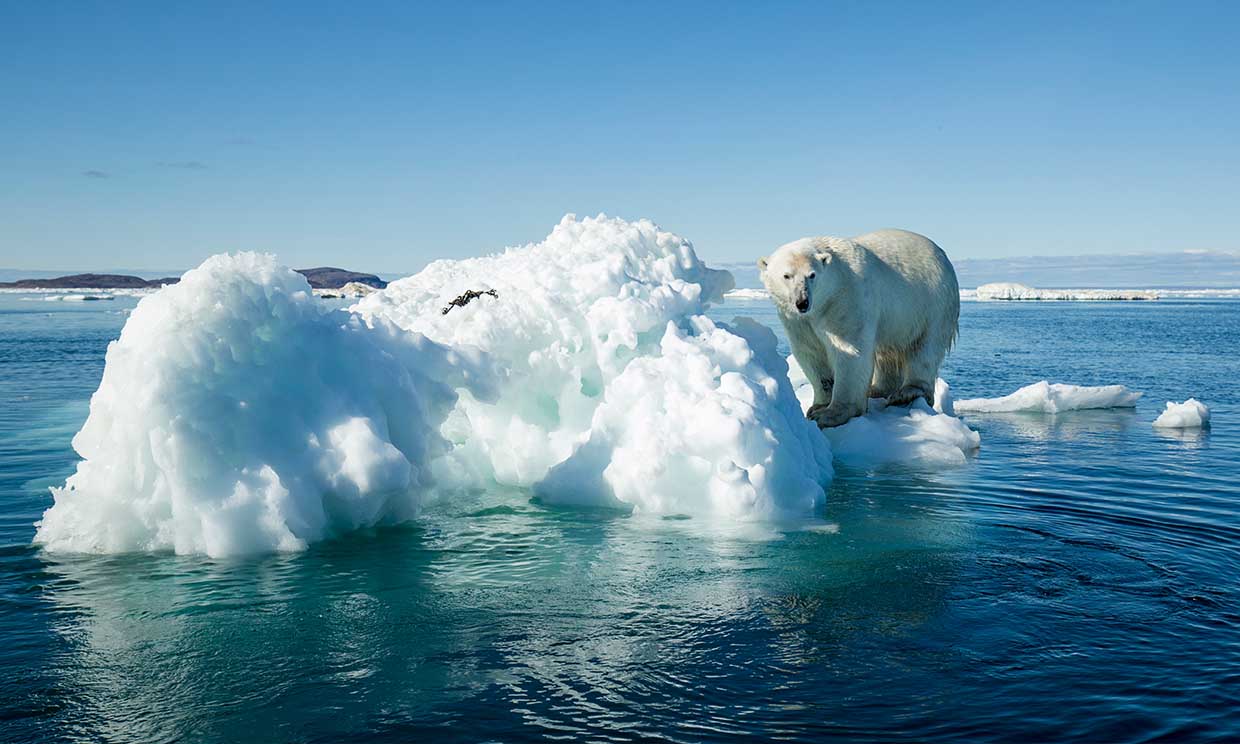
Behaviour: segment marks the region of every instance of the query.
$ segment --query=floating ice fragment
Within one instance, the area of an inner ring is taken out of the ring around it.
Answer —
[[[1143,393],[1130,390],[1121,385],[1083,386],[1048,382],[1044,380],[1021,388],[1011,394],[997,398],[980,398],[956,400],[953,407],[957,413],[980,413],[1025,412],[1057,413],[1076,410],[1114,408],[1133,408]]]
[[[1190,398],[1183,403],[1167,402],[1166,408],[1153,423],[1154,427],[1173,429],[1192,429],[1209,428],[1210,412],[1208,407],[1194,398]]]

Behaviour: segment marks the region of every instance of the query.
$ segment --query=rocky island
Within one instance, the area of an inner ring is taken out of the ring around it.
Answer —
[[[37,290],[60,289],[157,289],[165,285],[178,283],[180,277],[166,277],[148,280],[133,275],[84,273],[46,279],[25,279],[12,282],[0,282],[0,289],[19,289]],[[351,284],[365,286],[376,289],[383,289],[387,283],[374,274],[360,273],[333,267],[319,267],[295,270],[306,278],[312,288],[320,290],[335,290],[342,289]]]

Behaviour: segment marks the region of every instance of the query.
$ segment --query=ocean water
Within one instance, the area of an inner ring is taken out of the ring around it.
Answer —
[[[982,435],[982,450],[965,466],[942,471],[904,466],[839,468],[822,515],[830,527],[760,541],[703,529],[686,519],[652,526],[609,512],[546,508],[515,489],[433,507],[414,525],[355,534],[299,553],[220,560],[169,555],[49,556],[31,545],[35,522],[76,462],[70,444],[133,298],[93,303],[37,302],[6,294],[0,304],[0,741],[439,741],[783,739],[1045,741],[1236,741],[1240,735],[1240,301],[1176,300],[1147,303],[965,303],[959,344],[943,372],[958,397],[999,396],[1038,379],[1085,384],[1120,383],[1147,393],[1136,410],[965,417]],[[1207,432],[1162,432],[1149,426],[1165,402],[1193,396],[1212,406],[1215,427]],[[712,312],[720,320],[748,314],[777,327],[767,302],[732,302]]]

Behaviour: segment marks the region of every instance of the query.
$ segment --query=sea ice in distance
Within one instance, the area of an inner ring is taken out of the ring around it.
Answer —
[[[1132,391],[1121,385],[1083,386],[1048,382],[1044,380],[1021,388],[1006,396],[995,398],[960,399],[953,402],[956,413],[991,413],[1024,412],[1056,413],[1085,409],[1130,408],[1135,406],[1142,393]]]
[[[758,288],[736,288],[725,293],[724,298],[728,300],[754,301],[769,300],[771,295],[764,289]]]
[[[1167,402],[1166,408],[1153,423],[1153,427],[1176,429],[1192,429],[1209,428],[1210,411],[1207,406],[1194,398],[1190,398],[1183,403]]]
[[[1013,301],[1076,301],[1155,300],[1159,299],[1159,292],[1152,290],[1077,289],[1039,289],[1012,282],[998,282],[978,286],[972,295],[977,299],[984,301],[1002,300]]]

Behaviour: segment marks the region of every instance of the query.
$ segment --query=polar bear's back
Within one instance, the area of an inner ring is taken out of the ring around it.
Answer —
[[[852,241],[864,248],[911,285],[958,299],[959,291],[954,268],[943,250],[927,237],[910,231],[898,229],[882,229],[854,237]]]
[[[884,229],[851,238],[852,242],[869,253],[879,266],[867,266],[868,282],[885,310],[897,327],[911,330],[917,326],[940,325],[943,334],[954,340],[959,312],[959,292],[957,279],[953,266],[942,249],[923,235],[900,229]]]

